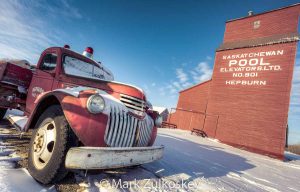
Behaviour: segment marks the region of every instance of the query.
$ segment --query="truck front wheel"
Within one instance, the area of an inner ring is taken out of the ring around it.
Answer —
[[[75,135],[69,125],[66,119],[60,106],[58,105],[53,105],[45,110],[39,118],[37,122],[31,138],[28,159],[28,168],[31,175],[38,181],[45,184],[56,182],[62,179],[67,175],[68,171],[65,167],[65,158],[69,148],[77,145],[77,140]]]

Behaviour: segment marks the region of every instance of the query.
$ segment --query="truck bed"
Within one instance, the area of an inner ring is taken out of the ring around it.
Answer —
[[[27,90],[29,87],[32,77],[33,73],[29,66],[27,66],[21,63],[13,63],[5,61],[0,61],[0,108],[11,108],[24,109],[27,95]]]
[[[13,85],[17,87],[20,86],[27,89],[29,87],[32,77],[32,70],[24,65],[20,64],[16,64],[8,62],[1,62],[0,60],[0,82],[6,84]]]

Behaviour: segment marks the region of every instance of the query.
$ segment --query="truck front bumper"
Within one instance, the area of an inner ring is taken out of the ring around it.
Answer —
[[[75,147],[70,149],[67,154],[65,162],[65,167],[71,169],[106,169],[126,167],[131,166],[138,165],[151,162],[157,160],[161,159],[163,156],[164,146],[155,146],[151,147]]]

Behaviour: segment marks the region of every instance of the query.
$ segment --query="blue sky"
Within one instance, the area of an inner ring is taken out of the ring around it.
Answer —
[[[79,1],[64,0],[52,1],[36,1],[32,0],[20,1],[1,1],[0,8],[0,57],[27,59],[32,63],[36,63],[40,53],[49,46],[61,46],[68,43],[75,50],[80,52],[87,46],[92,46],[95,51],[94,58],[100,60],[114,72],[116,81],[131,83],[140,86],[146,91],[148,98],[154,105],[170,107],[175,107],[178,96],[178,91],[197,83],[209,79],[212,73],[213,61],[215,50],[222,42],[226,20],[246,16],[248,11],[251,10],[257,13],[297,3],[297,0],[284,1],[280,0],[262,0],[258,1],[248,0],[209,1],[181,0],[144,0],[137,1],[133,0]],[[298,57],[295,74],[289,119],[291,129],[290,142],[300,142],[300,129],[299,125],[300,119],[300,53]]]

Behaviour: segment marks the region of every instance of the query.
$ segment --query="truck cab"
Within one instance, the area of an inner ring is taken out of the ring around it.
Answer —
[[[93,60],[82,55],[64,48],[58,47],[52,47],[47,49],[42,53],[37,65],[36,69],[33,73],[33,77],[30,86],[28,90],[28,96],[26,103],[26,112],[29,113],[33,110],[35,98],[42,93],[56,89],[62,88],[71,87],[82,85],[86,85],[84,80],[88,80],[92,79],[100,81],[102,80],[101,84],[108,81],[113,81],[113,76],[111,72],[107,69],[103,67],[101,63],[98,63]]]

